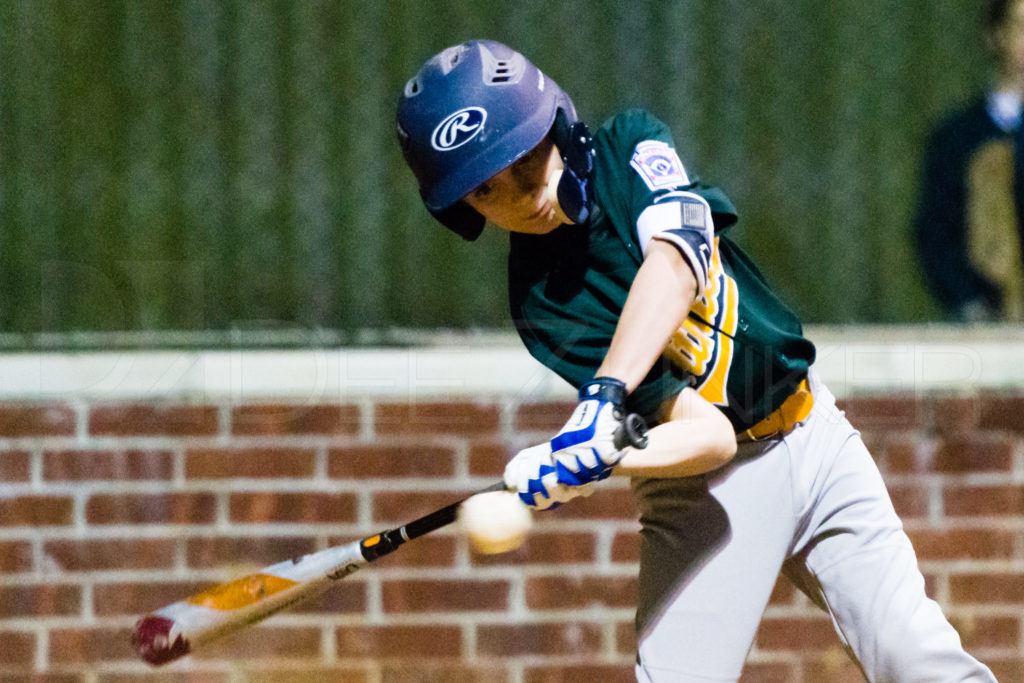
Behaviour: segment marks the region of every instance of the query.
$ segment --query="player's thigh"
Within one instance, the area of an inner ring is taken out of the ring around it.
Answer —
[[[738,677],[793,537],[795,523],[788,449],[781,446],[745,444],[732,464],[708,477],[643,482],[637,486],[642,511],[641,554],[637,624],[639,679],[657,681],[726,680]]]

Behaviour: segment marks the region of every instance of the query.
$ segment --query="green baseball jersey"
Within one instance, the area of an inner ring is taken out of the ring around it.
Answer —
[[[509,295],[513,321],[530,354],[576,387],[592,378],[606,355],[631,284],[642,262],[644,249],[652,239],[668,240],[679,249],[697,277],[700,296],[640,386],[629,395],[627,409],[651,418],[660,404],[690,385],[721,409],[738,431],[748,428],[779,407],[805,377],[815,355],[813,344],[803,337],[800,319],[773,293],[754,264],[722,231],[736,223],[736,211],[724,192],[691,179],[676,154],[668,127],[647,112],[632,109],[613,118],[594,133],[594,170],[590,180],[592,195],[591,215],[585,224],[563,226],[546,235],[512,234],[509,261]]]

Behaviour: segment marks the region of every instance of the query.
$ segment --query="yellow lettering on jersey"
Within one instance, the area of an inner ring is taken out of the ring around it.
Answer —
[[[715,404],[727,405],[726,387],[733,354],[733,339],[738,321],[738,291],[735,281],[727,275],[721,263],[716,237],[708,278],[708,286],[702,296],[690,309],[699,320],[689,316],[672,337],[666,348],[667,355],[675,362],[697,378],[696,388],[703,398]]]

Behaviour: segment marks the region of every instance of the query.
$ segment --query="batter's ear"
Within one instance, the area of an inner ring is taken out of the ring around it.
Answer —
[[[475,241],[483,231],[485,224],[485,218],[466,203],[460,201],[444,209],[437,210],[427,209],[435,219],[467,241]]]

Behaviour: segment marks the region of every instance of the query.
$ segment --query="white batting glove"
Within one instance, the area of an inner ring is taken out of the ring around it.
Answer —
[[[504,480],[507,488],[516,491],[522,501],[527,505],[539,510],[551,509],[573,498],[589,496],[593,491],[593,484],[577,485],[560,484],[549,441],[521,451],[509,461],[504,472]]]
[[[550,442],[558,482],[571,487],[585,485],[607,478],[623,455],[623,450],[615,445],[615,433],[623,423],[624,418],[623,405],[626,393],[625,385],[619,380],[601,377],[582,385],[579,390],[579,404],[566,425]]]

